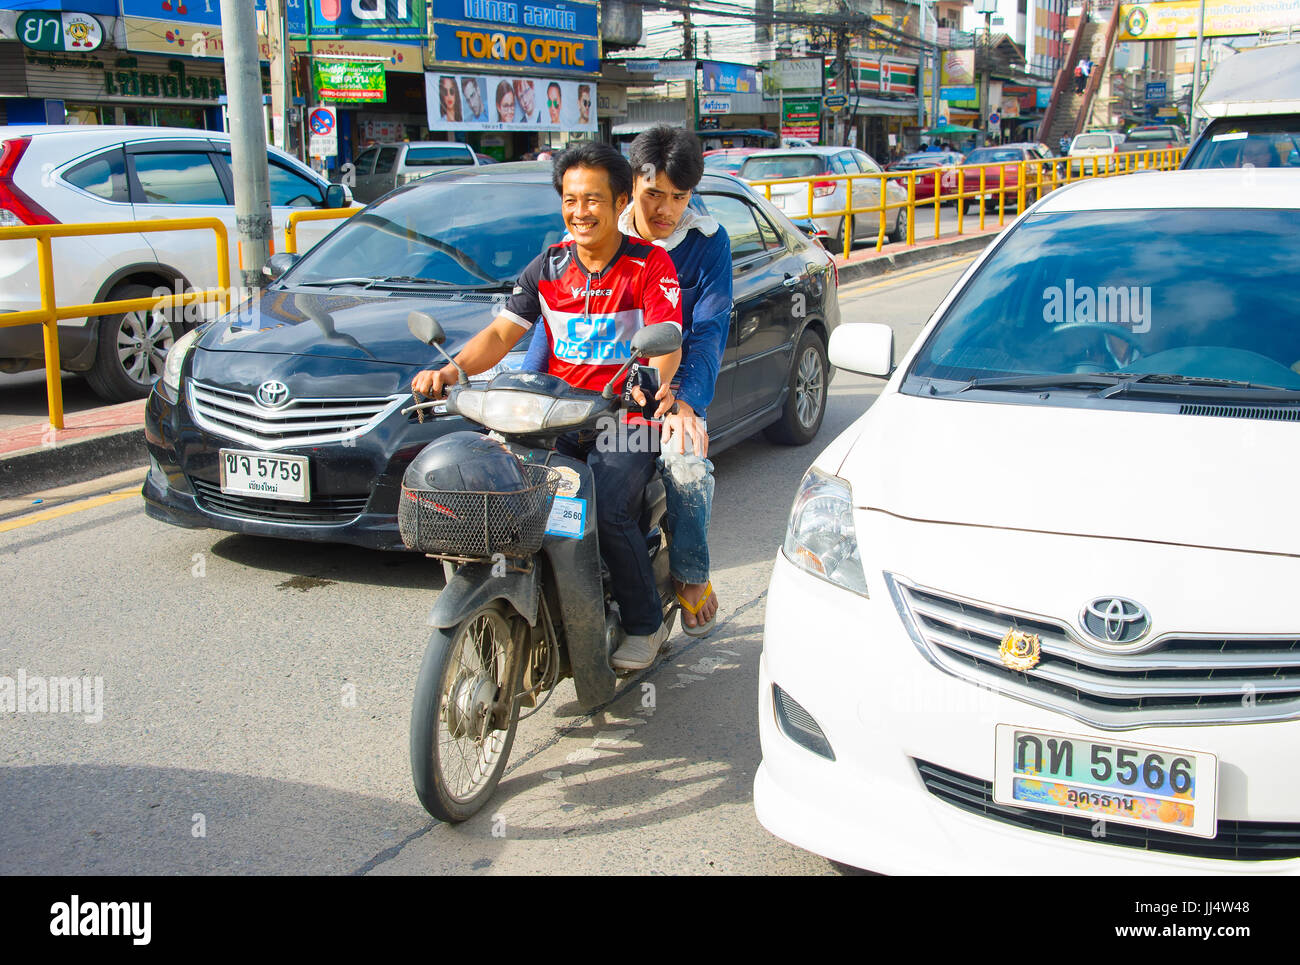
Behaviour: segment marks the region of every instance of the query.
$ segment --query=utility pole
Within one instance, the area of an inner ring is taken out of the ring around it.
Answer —
[[[1196,48],[1194,64],[1192,99],[1189,115],[1190,139],[1194,140],[1199,133],[1200,125],[1200,120],[1195,111],[1201,88],[1201,81],[1203,68],[1202,63],[1204,35],[1205,0],[1201,0],[1198,13]]]
[[[698,95],[694,68],[692,68],[688,84],[687,99],[687,116],[688,122],[687,129],[692,132],[699,127],[697,119],[698,105]],[[692,62],[695,58],[692,29],[691,11],[688,3],[683,12],[683,43],[682,48],[683,58]]]
[[[290,119],[293,87],[290,75],[292,56],[288,41],[286,0],[266,0],[267,33],[270,53],[270,70],[272,109],[272,133],[275,146],[289,152],[292,140]]]
[[[242,285],[246,288],[260,288],[266,283],[261,270],[268,259],[272,232],[266,138],[255,12],[254,5],[244,0],[220,0],[231,147],[231,162],[234,181],[238,260]]]

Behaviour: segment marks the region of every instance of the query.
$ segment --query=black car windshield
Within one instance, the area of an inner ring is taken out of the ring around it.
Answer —
[[[1290,390],[1300,389],[1300,229],[1295,210],[1249,209],[1117,210],[1034,214],[1013,230],[947,310],[910,367],[908,391],[920,391],[916,378],[964,383],[977,380],[1098,373],[1148,374],[1143,386],[1164,375],[1202,380],[1227,380]],[[940,383],[937,392],[956,387]]]
[[[1023,153],[1020,149],[988,148],[973,150],[966,158],[966,164],[980,164],[1018,162],[1024,159]]]
[[[401,279],[414,285],[422,282],[459,287],[484,287],[512,282],[529,262],[548,245],[560,240],[565,230],[557,196],[549,183],[511,184],[437,180],[422,182],[379,201],[353,217],[308,253],[282,280],[288,285],[326,284],[332,279]]]
[[[1244,167],[1249,164],[1258,167],[1300,167],[1300,115],[1279,115],[1247,118],[1230,121],[1215,121],[1197,142],[1181,167],[1188,169]]]
[[[753,157],[747,159],[741,169],[741,177],[748,180],[755,180],[810,177],[827,172],[827,158],[819,155],[789,155],[785,156]]]
[[[1156,128],[1158,129],[1131,130],[1126,136],[1125,142],[1134,144],[1150,142],[1171,142],[1177,140],[1177,134],[1171,128]]]
[[[405,161],[407,167],[437,166],[458,166],[473,165],[475,160],[470,151],[464,146],[413,146],[409,148]]]

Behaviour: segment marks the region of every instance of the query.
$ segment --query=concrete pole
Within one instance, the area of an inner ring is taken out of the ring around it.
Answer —
[[[1205,0],[1201,0],[1199,7],[1196,47],[1194,62],[1192,102],[1189,112],[1190,139],[1194,141],[1200,129],[1200,120],[1194,110],[1199,97],[1201,87],[1204,32]]]
[[[272,232],[265,122],[254,4],[241,0],[220,0],[224,54],[235,200],[236,232],[241,283],[246,288],[260,288],[267,282],[261,271],[268,258]]]

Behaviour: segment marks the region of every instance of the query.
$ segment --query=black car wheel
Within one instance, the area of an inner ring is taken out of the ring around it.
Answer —
[[[109,402],[121,402],[146,396],[163,371],[167,353],[179,333],[167,313],[153,310],[139,310],[98,318],[97,345],[95,360],[86,377],[91,389],[99,396]],[[151,297],[154,291],[140,284],[127,284],[114,289],[107,297],[109,301]]]
[[[768,427],[764,432],[769,440],[784,445],[805,445],[817,435],[824,417],[827,399],[829,371],[825,346],[816,332],[807,329],[799,339],[789,380],[789,392],[780,420]]]

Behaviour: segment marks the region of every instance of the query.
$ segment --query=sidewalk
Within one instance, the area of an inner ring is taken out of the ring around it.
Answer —
[[[66,429],[55,431],[45,421],[0,429],[0,498],[40,494],[43,489],[53,489],[147,464],[143,427],[144,399],[67,415],[65,421]],[[982,250],[1000,229],[991,227],[982,232],[974,231],[960,237],[920,241],[910,248],[888,245],[879,254],[872,246],[853,252],[849,260],[836,255],[840,285],[918,264]]]

